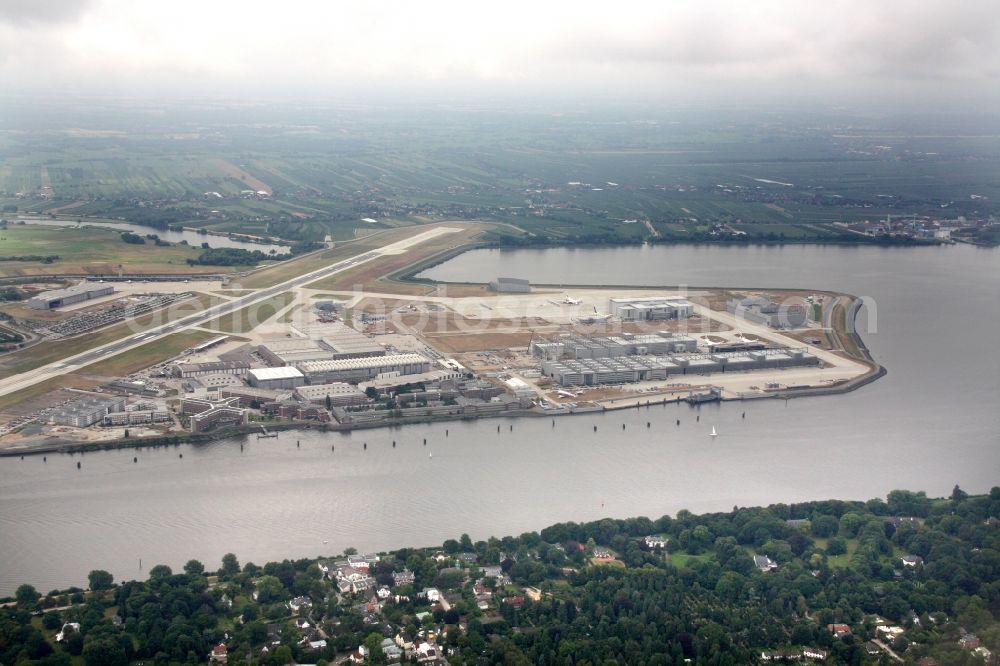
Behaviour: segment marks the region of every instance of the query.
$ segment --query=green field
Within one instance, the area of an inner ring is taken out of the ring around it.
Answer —
[[[160,227],[175,225],[303,240],[349,240],[361,232],[446,219],[496,220],[514,224],[506,241],[571,243],[714,240],[704,234],[711,224],[738,225],[750,242],[865,242],[828,227],[831,222],[883,219],[886,215],[984,219],[1000,213],[1000,130],[994,118],[968,114],[902,118],[841,111],[781,115],[743,109],[704,112],[667,109],[516,110],[491,112],[443,108],[372,109],[309,108],[253,110],[170,109],[158,120],[125,108],[108,107],[71,117],[49,109],[43,120],[0,134],[0,209],[7,215],[26,212],[121,218]],[[627,220],[651,221],[659,237],[642,224],[625,224]],[[243,192],[260,187],[272,193],[265,198]]]
[[[60,259],[46,264],[18,261],[0,261],[0,275],[7,276],[69,273],[73,274],[116,273],[120,264],[127,273],[159,272],[164,273],[186,273],[191,271],[185,260],[197,258],[202,250],[184,245],[156,246],[151,240],[140,246],[122,242],[120,232],[90,227],[67,227],[24,225],[11,225],[0,231],[0,256],[5,257],[32,255],[57,255]]]

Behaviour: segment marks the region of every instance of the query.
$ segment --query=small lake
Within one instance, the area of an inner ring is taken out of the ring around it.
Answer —
[[[284,245],[268,244],[251,242],[213,234],[203,234],[189,230],[163,230],[148,226],[124,222],[104,222],[85,220],[81,223],[67,220],[55,220],[43,218],[29,218],[20,217],[16,220],[8,223],[15,224],[21,222],[31,225],[58,226],[65,227],[87,226],[110,229],[123,232],[127,231],[143,236],[154,234],[163,240],[172,243],[180,243],[182,240],[195,247],[200,247],[202,243],[208,243],[210,248],[229,248],[244,249],[250,251],[258,250],[265,253],[269,253],[273,250],[276,254],[285,254],[290,252],[290,248]]]

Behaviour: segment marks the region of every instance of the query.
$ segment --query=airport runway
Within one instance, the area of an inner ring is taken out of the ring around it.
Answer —
[[[259,290],[249,295],[240,297],[156,328],[133,335],[6,379],[0,380],[0,396],[23,390],[41,382],[105,359],[168,335],[194,327],[266,300],[278,294],[322,279],[385,255],[400,254],[415,246],[444,234],[461,231],[457,228],[439,227],[391,244],[377,250],[373,250],[291,279],[277,285]]]

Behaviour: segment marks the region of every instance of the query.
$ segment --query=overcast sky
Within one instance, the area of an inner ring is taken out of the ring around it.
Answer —
[[[245,96],[256,99],[282,97],[329,99],[469,97],[658,100],[673,102],[723,101],[855,103],[870,95],[901,104],[929,104],[955,98],[984,110],[997,109],[1000,98],[1000,0],[966,0],[668,1],[556,2],[509,0],[503,2],[232,0],[0,0],[0,88],[13,93],[78,92],[134,96]]]

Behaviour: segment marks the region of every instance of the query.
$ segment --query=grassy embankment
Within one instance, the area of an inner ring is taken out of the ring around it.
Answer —
[[[411,235],[414,231],[392,231],[376,235],[367,236],[356,241],[340,244],[333,248],[280,263],[254,272],[231,286],[235,289],[249,290],[273,286],[299,276],[325,267],[331,264],[383,246]]]
[[[254,304],[232,313],[209,321],[203,327],[223,333],[245,333],[268,320],[293,301],[294,296],[293,292],[282,292],[260,303]]]
[[[308,285],[309,288],[336,291],[346,291],[359,287],[365,291],[409,295],[425,295],[435,289],[434,285],[402,281],[399,276],[412,271],[412,267],[431,260],[436,256],[468,246],[480,238],[484,232],[481,227],[458,224],[450,224],[446,226],[463,226],[462,231],[440,236],[410,248],[402,254],[387,255]]]

